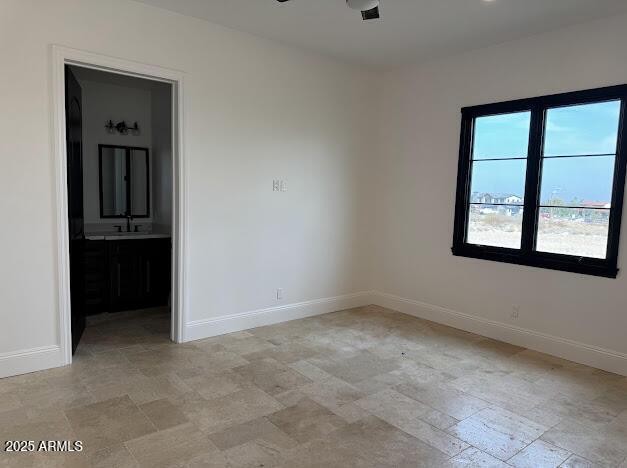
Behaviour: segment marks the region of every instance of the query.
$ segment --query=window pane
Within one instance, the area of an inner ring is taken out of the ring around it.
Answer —
[[[475,125],[473,149],[473,159],[494,159],[519,157],[526,158],[528,153],[528,148],[531,112],[520,112],[518,113],[506,114],[482,117],[475,119]]]
[[[478,245],[492,246],[516,249],[520,249],[521,245],[521,239],[523,212],[522,206],[507,206],[487,205],[470,205],[469,218],[467,237],[467,243]]]
[[[526,160],[506,160],[498,161],[475,161],[472,163],[471,184],[471,202],[491,204],[523,204],[526,173]]]
[[[611,204],[615,158],[615,156],[599,156],[595,157],[555,158],[547,158],[543,160],[543,166],[541,186],[541,204],[553,206],[582,206],[602,208],[609,208]]]
[[[616,154],[619,118],[621,101],[609,101],[609,102],[572,106],[551,109],[547,110],[544,152],[545,156]]]
[[[594,258],[605,259],[607,254],[607,247],[609,224],[609,210],[576,209],[556,208],[541,208],[540,213],[536,251]]]

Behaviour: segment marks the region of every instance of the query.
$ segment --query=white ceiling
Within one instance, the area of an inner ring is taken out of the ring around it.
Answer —
[[[141,2],[243,31],[335,57],[344,61],[376,67],[390,67],[458,53],[550,30],[571,24],[627,12],[627,0],[381,0],[382,19],[363,23],[359,13],[348,9],[344,0],[291,0],[282,4],[274,0],[135,0]]]

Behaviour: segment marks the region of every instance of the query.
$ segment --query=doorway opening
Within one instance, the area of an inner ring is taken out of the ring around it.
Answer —
[[[55,47],[53,51],[57,144],[59,235],[59,297],[61,350],[66,364],[71,363],[74,352],[94,353],[129,347],[144,348],[163,342],[183,342],[183,259],[184,210],[181,124],[182,76],[177,72],[67,49]]]

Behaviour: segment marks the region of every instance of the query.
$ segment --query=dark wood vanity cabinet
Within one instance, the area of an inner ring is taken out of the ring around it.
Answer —
[[[107,309],[109,291],[108,284],[108,277],[106,241],[102,240],[96,241],[85,240],[83,243],[84,247],[83,251],[84,293],[85,310],[87,314],[91,314],[103,312]]]
[[[171,241],[168,237],[157,239],[109,240],[84,241],[86,245],[85,264],[85,303],[87,314],[93,314],[107,311],[112,312],[167,305],[170,291],[171,251]]]
[[[169,296],[171,275],[170,274],[171,266],[170,243],[168,238],[168,246],[167,255],[163,255],[162,240],[158,239],[153,239],[154,243],[146,245],[147,246],[138,253],[138,286],[142,307],[146,307],[165,305]]]

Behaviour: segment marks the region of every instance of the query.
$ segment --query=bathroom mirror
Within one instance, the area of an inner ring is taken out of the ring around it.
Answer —
[[[149,152],[147,148],[106,145],[100,144],[99,150],[100,215],[101,218],[123,218],[129,215],[135,218],[145,218],[150,216]]]

